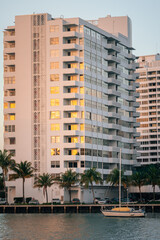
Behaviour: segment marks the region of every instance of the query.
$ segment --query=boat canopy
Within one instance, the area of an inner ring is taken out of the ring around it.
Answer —
[[[116,207],[118,208],[113,208],[112,211],[121,211],[130,212],[132,210],[130,208],[126,207]]]

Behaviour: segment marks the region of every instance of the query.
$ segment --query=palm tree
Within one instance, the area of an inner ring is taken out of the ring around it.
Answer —
[[[115,168],[114,168],[107,177],[106,182],[111,184],[111,186],[118,186],[119,184],[119,171],[120,173],[119,169]],[[127,189],[128,189],[129,183],[129,176],[124,175],[124,171],[122,169],[121,174],[121,182],[124,188]],[[128,198],[128,190],[127,192],[127,200]]]
[[[141,187],[146,184],[146,179],[147,181],[146,173],[142,170],[140,170],[134,173],[133,174],[131,177],[131,181],[132,185],[137,187],[139,188],[140,200],[142,203],[142,198]]]
[[[115,169],[113,169],[107,177],[106,181],[107,183],[110,182],[111,186],[118,186],[119,184],[119,171],[116,167]],[[121,173],[122,175],[124,174],[122,173]]]
[[[4,192],[4,187],[3,174],[1,172],[0,177],[0,192]]]
[[[32,164],[31,162],[23,161],[25,162],[20,161],[22,162],[16,164],[16,165],[12,167],[12,169],[15,173],[16,174],[12,174],[11,173],[10,178],[9,180],[13,180],[14,178],[14,180],[20,178],[22,178],[23,182],[22,186],[23,190],[23,203],[25,203],[24,188],[25,180],[26,178],[30,178],[33,177],[33,173],[35,169],[31,166]]]
[[[128,200],[128,193],[129,187],[131,184],[131,176],[125,175],[124,175],[122,179],[122,183],[127,192],[127,202]]]
[[[35,181],[34,187],[43,188],[43,193],[45,197],[46,194],[46,200],[48,204],[48,196],[47,187],[51,187],[54,183],[54,180],[51,174],[45,173],[43,173],[43,175],[38,176]]]
[[[84,184],[85,189],[86,188],[90,187],[88,186],[91,185],[91,188],[93,196],[93,202],[95,198],[94,192],[93,185],[94,181],[97,184],[101,183],[102,185],[103,181],[104,180],[102,180],[100,172],[96,171],[96,168],[91,168],[89,169],[84,171],[84,172],[81,176],[81,184]]]
[[[116,168],[115,167],[107,177],[106,181],[107,183],[110,182],[111,184],[111,186],[118,186],[119,184],[119,169]],[[129,179],[128,176],[124,175],[124,171],[122,169],[121,174],[121,180],[122,184],[124,187],[125,188],[127,187],[129,183]]]
[[[7,150],[5,150],[2,152],[0,149],[0,166],[2,169],[3,181],[5,196],[7,202],[7,190],[5,181],[6,181],[7,174],[10,168],[14,166],[15,162],[12,158],[13,155],[10,152],[9,155]]]
[[[71,169],[69,170],[68,170],[58,178],[55,179],[57,183],[58,183],[61,188],[67,188],[67,189],[69,193],[69,197],[71,203],[71,189],[73,186],[74,185],[79,182],[79,174],[75,172],[71,171],[73,170]]]
[[[147,169],[147,183],[152,185],[153,189],[153,200],[155,200],[155,187],[156,185],[160,185],[160,169],[158,165],[152,164],[153,165],[149,165]]]

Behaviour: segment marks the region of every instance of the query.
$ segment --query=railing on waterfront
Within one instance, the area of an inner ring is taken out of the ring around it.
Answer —
[[[115,207],[119,205],[117,204],[107,204],[103,205],[91,204],[75,204],[69,205],[70,204],[66,205],[0,205],[0,214],[3,213],[49,213],[53,214],[56,213],[99,213],[101,212],[101,208],[105,208],[103,207],[110,209],[113,207]],[[136,209],[142,208],[147,212],[160,212],[160,204],[129,204],[128,207],[133,207]]]

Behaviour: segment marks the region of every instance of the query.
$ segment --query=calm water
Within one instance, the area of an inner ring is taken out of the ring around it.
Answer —
[[[20,214],[14,215],[0,214],[0,240],[56,240],[112,240],[160,240],[160,214],[148,214],[147,218],[138,219],[106,218],[99,214],[34,214]]]

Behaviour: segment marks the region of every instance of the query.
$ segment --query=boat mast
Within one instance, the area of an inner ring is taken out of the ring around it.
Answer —
[[[121,207],[121,147],[120,149],[120,155],[119,168],[119,207]]]

